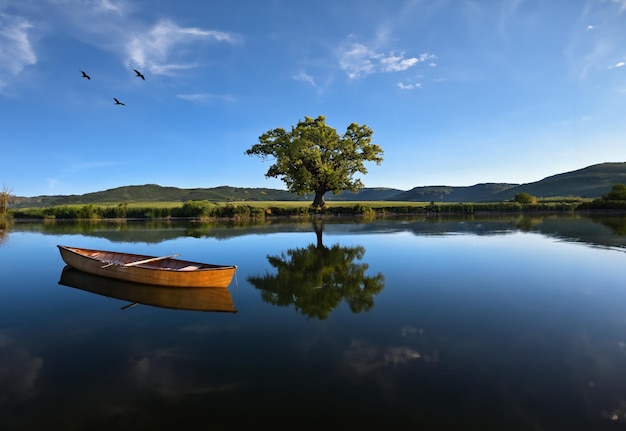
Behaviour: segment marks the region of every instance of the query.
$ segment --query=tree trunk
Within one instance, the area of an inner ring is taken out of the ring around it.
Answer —
[[[325,248],[323,244],[323,232],[324,224],[322,220],[319,220],[313,219],[312,224],[314,230],[316,234],[317,240],[317,246],[316,244],[317,249],[323,249]]]
[[[316,191],[315,194],[314,202],[313,202],[312,206],[318,208],[322,208],[325,206],[324,195],[326,191]]]

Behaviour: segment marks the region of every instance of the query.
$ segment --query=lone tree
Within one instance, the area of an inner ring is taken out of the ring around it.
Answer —
[[[286,184],[288,191],[302,195],[314,192],[315,196],[312,206],[317,207],[325,207],[324,194],[329,191],[336,194],[344,190],[356,192],[363,187],[362,181],[353,178],[356,173],[366,174],[367,170],[363,163],[367,161],[374,161],[377,165],[381,163],[383,151],[379,146],[371,142],[373,131],[365,125],[350,124],[343,135],[339,135],[335,129],[327,125],[324,116],[319,116],[315,119],[307,116],[288,132],[283,127],[270,130],[259,137],[259,143],[252,146],[244,154],[260,156],[264,159],[274,157],[274,164],[269,167],[265,177],[279,177]]]

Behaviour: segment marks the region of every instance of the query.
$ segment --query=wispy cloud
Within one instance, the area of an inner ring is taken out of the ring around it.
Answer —
[[[79,170],[89,170],[99,168],[106,168],[112,166],[118,165],[118,162],[106,161],[96,161],[94,162],[83,162],[72,165],[70,169],[74,171]]]
[[[237,100],[233,96],[226,94],[201,93],[194,93],[192,94],[178,94],[177,97],[181,99],[193,102],[202,103],[209,102],[215,100],[220,100],[228,102],[234,102]]]
[[[398,87],[403,90],[409,90],[418,89],[422,87],[421,83],[412,83],[406,84],[401,82],[397,84]]]
[[[339,54],[339,65],[342,70],[346,72],[347,76],[352,79],[360,78],[370,74],[378,73],[397,72],[406,70],[422,62],[435,57],[433,54],[422,54],[417,57],[405,57],[404,53],[397,54],[393,52],[387,54],[378,52],[361,43],[354,42],[343,47]]]
[[[5,85],[10,78],[18,74],[27,66],[36,64],[37,60],[30,38],[29,32],[33,26],[30,22],[21,17],[0,13],[0,88]]]
[[[626,64],[626,62],[622,61],[619,61],[619,62],[612,66],[609,66],[609,69],[616,68],[624,67]]]
[[[189,60],[189,48],[192,44],[209,42],[235,44],[242,40],[238,34],[191,26],[187,27],[177,24],[174,20],[166,18],[151,22],[140,18],[136,12],[137,4],[127,0],[33,0],[30,4],[24,0],[29,7],[23,7],[39,22],[46,22],[37,30],[43,39],[48,35],[64,32],[84,43],[112,53],[128,66],[145,69],[153,74],[172,75],[178,71],[198,67],[198,63]],[[0,0],[0,73],[10,68],[16,69],[35,62],[36,58],[28,37],[31,24],[25,20],[2,14],[2,0]],[[56,20],[48,20],[46,16],[55,16]],[[5,77],[0,74],[0,82]]]
[[[195,27],[180,27],[171,20],[163,19],[157,23],[148,31],[144,33],[136,33],[126,43],[127,60],[130,65],[138,67],[146,67],[153,73],[167,74],[173,70],[195,67],[193,63],[180,63],[172,59],[176,54],[178,48],[195,41],[214,41],[235,44],[239,37],[231,33],[203,29]]]
[[[121,3],[116,3],[112,0],[97,0],[96,3],[96,7],[98,7],[105,11],[110,11],[122,14],[124,9]]]
[[[46,178],[45,180],[48,189],[53,190],[57,188],[61,183],[58,179],[52,178]]]
[[[299,73],[293,76],[293,79],[297,81],[301,81],[306,82],[310,84],[315,87],[316,85],[314,78],[310,75],[305,72],[299,72]]]
[[[626,10],[626,0],[610,0],[614,3],[618,4],[620,13]]]

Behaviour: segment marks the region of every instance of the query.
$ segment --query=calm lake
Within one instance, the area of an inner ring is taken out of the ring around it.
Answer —
[[[0,430],[187,430],[230,429],[312,430],[372,428],[442,430],[626,430],[626,217],[543,216],[539,215],[430,220],[421,218],[378,221],[271,222],[266,224],[237,224],[158,222],[98,223],[18,223],[0,235]],[[164,308],[114,296],[115,285],[66,272],[56,244],[161,256],[180,253],[182,259],[239,266],[228,292],[236,313]],[[88,291],[95,286],[113,291],[109,296]]]

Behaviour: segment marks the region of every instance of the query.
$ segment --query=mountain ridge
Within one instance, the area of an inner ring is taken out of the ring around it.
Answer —
[[[626,162],[606,162],[585,167],[577,170],[556,174],[535,182],[522,184],[502,183],[481,183],[470,186],[423,186],[415,187],[407,191],[398,189],[381,187],[365,188],[356,193],[345,191],[338,194],[327,193],[325,197],[326,201],[408,201],[441,202],[493,202],[510,200],[518,193],[524,192],[540,198],[560,197],[597,198],[609,192],[612,186],[618,183],[626,184]],[[313,195],[300,196],[285,190],[265,188],[247,188],[224,186],[209,188],[195,188],[185,189],[154,184],[124,186],[80,195],[43,195],[32,197],[16,197],[13,206],[19,208],[63,205],[132,202],[183,202],[193,200],[226,201],[312,201]]]

